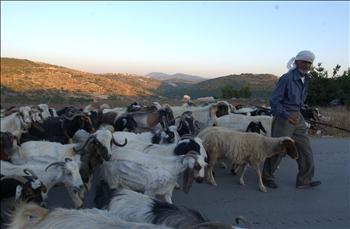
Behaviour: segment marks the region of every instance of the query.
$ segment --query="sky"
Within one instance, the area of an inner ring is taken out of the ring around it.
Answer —
[[[174,2],[81,2],[19,2],[1,1],[1,57],[11,57],[39,61],[94,73],[126,73],[143,75],[153,72],[162,72],[172,74],[180,72],[211,78],[230,74],[251,73],[271,73],[279,76],[287,71],[286,63],[301,50],[312,50],[316,56],[315,63],[321,62],[330,72],[336,64],[340,64],[343,71],[349,67],[349,1],[294,2],[290,1],[282,2],[220,2],[216,1]]]

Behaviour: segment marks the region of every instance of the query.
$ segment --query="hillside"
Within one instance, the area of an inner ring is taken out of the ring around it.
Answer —
[[[126,74],[115,73],[107,74],[96,74],[75,70],[60,66],[20,59],[8,58],[1,58],[1,103],[30,103],[49,102],[53,104],[84,103],[95,101],[115,101],[119,103],[126,104],[133,101],[146,101],[180,99],[184,94],[188,94],[193,98],[205,96],[211,96],[220,97],[222,88],[227,85],[232,85],[235,89],[239,89],[243,85],[249,85],[254,98],[266,98],[270,93],[277,80],[277,76],[266,74],[250,74],[230,75],[202,81],[200,82],[186,79],[185,74],[180,74],[181,77],[165,79],[161,81],[148,77]],[[179,76],[179,74],[175,74],[171,76]]]
[[[146,77],[150,77],[150,78],[162,81],[181,82],[185,82],[189,83],[200,82],[206,80],[206,78],[198,76],[190,75],[182,73],[180,73],[172,74],[172,75],[160,72],[153,72],[146,75]]]
[[[194,84],[187,84],[165,85],[164,82],[158,90],[158,94],[165,94],[171,97],[178,97],[184,94],[188,94],[194,98],[205,96],[214,96],[219,97],[221,94],[221,90],[224,86],[228,85],[232,85],[234,89],[238,89],[245,85],[248,85],[252,91],[253,97],[267,97],[271,92],[277,81],[277,76],[269,74],[255,74],[246,73],[238,75],[230,75],[207,80]]]
[[[140,76],[124,74],[94,74],[75,70],[59,66],[19,59],[9,58],[1,58],[1,94],[5,96],[9,93],[12,95],[18,94],[30,96],[36,96],[40,94],[56,96],[90,98],[107,98],[111,96],[149,96],[154,95],[154,91],[160,86],[160,81]]]

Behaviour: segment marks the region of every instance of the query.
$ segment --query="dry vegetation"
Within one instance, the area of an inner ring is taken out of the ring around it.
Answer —
[[[342,106],[344,107],[322,107],[320,108],[320,112],[324,118],[321,118],[320,122],[326,123],[343,128],[350,130],[350,108],[348,107]],[[350,133],[348,133],[344,131],[329,127],[321,126],[323,125],[318,125],[318,128],[322,130],[321,136],[325,136],[344,137],[350,137]]]
[[[22,60],[10,58],[1,58],[1,86],[15,93],[23,93],[29,95],[41,94],[43,92],[54,94],[59,93],[63,94],[89,97],[100,96],[100,97],[117,96],[146,96],[153,95],[153,91],[161,85],[159,81],[139,76],[124,74],[94,74],[70,69],[58,66],[35,62],[27,60]]]

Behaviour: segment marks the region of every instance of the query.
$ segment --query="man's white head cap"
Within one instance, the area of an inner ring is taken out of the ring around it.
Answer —
[[[302,50],[304,51],[300,51],[296,56],[296,57],[291,58],[287,64],[287,68],[290,70],[292,70],[296,68],[295,61],[297,60],[301,60],[306,61],[312,63],[314,62],[315,56],[312,52],[307,50]]]

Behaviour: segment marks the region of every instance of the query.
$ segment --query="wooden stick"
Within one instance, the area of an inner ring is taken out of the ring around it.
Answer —
[[[350,133],[350,130],[340,127],[329,124],[316,121],[310,120],[305,120],[312,123],[326,126],[337,129]]]

